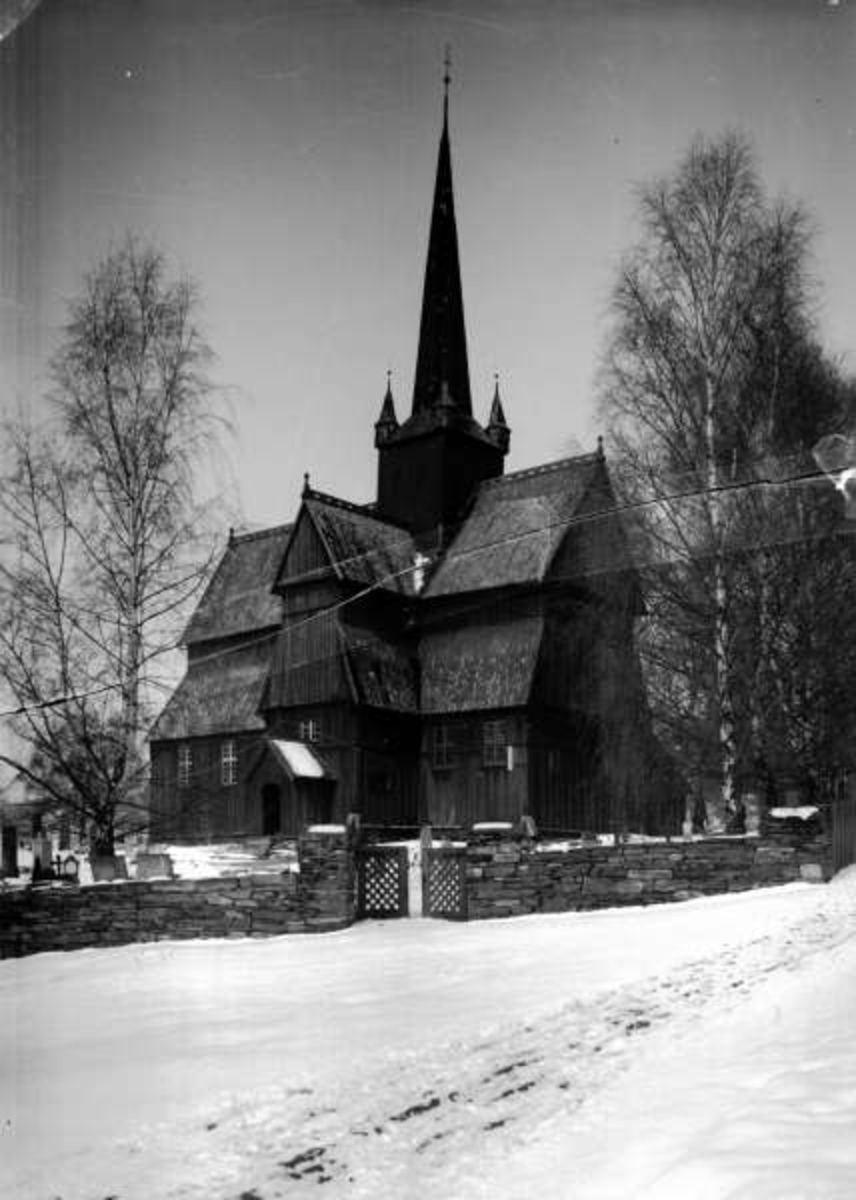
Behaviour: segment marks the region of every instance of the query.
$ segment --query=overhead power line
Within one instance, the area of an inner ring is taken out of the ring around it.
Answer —
[[[444,565],[569,527],[589,525],[624,515],[674,503],[718,495],[728,495],[765,488],[779,489],[817,483],[829,478],[824,471],[812,471],[776,479],[766,476],[739,482],[726,483],[713,488],[707,486],[623,503],[593,512],[545,521],[532,528],[480,543],[462,550],[450,550],[443,558]],[[433,565],[434,559],[429,555],[379,577],[355,593],[321,609],[282,629],[296,633],[312,623],[332,616],[400,578]],[[0,718],[9,718],[61,706],[113,691],[121,691],[122,684],[114,683],[85,691],[71,693],[0,712]],[[408,536],[381,547],[331,561],[327,566],[301,575],[301,582],[381,555],[387,556],[392,552],[412,543]],[[211,662],[221,662],[227,657],[274,641],[282,630],[273,630],[230,647],[196,657],[191,665],[195,667]],[[604,566],[598,573],[603,574],[612,569]],[[181,643],[176,643],[170,650],[180,649]]]

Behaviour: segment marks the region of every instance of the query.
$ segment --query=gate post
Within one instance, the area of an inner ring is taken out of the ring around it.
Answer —
[[[354,849],[345,826],[326,825],[307,828],[298,839],[298,856],[300,868],[298,884],[302,912],[307,926],[319,931],[345,928],[353,924],[355,917]]]

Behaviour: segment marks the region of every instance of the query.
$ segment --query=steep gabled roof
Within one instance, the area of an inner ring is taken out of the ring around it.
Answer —
[[[280,602],[270,591],[291,530],[290,524],[232,537],[183,635],[182,642],[186,645],[253,632],[277,626],[280,620]]]
[[[265,724],[258,714],[259,703],[268,668],[272,638],[262,638],[249,645],[205,656],[190,665],[189,669],[157,720],[149,735],[149,741],[178,739],[262,730]]]
[[[541,581],[545,578],[554,554],[568,530],[568,524],[583,508],[585,499],[603,466],[602,456],[596,453],[564,460],[490,480],[481,484],[469,513],[436,570],[426,590],[426,596],[433,597]]]
[[[537,666],[544,625],[540,617],[523,617],[502,622],[433,632],[426,635],[420,647],[422,712],[435,714],[492,709],[521,707],[528,703]]]
[[[414,595],[412,566],[418,550],[410,534],[398,526],[378,518],[368,509],[319,492],[309,491],[304,494],[303,511],[309,518],[325,551],[328,565],[339,579],[363,586],[376,585],[404,595]],[[288,555],[286,550],[276,581],[278,589],[288,585]]]

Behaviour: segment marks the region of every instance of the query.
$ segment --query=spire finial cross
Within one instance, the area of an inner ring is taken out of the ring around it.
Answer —
[[[447,43],[445,48],[443,81],[444,87],[444,103],[447,107],[448,103],[449,89],[451,81],[451,68],[452,64],[451,51],[451,44]]]

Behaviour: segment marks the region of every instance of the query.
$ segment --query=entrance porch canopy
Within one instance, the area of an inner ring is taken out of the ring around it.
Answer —
[[[267,743],[275,757],[282,766],[291,780],[332,780],[334,777],[311,746],[303,742],[274,738],[269,738]]]

